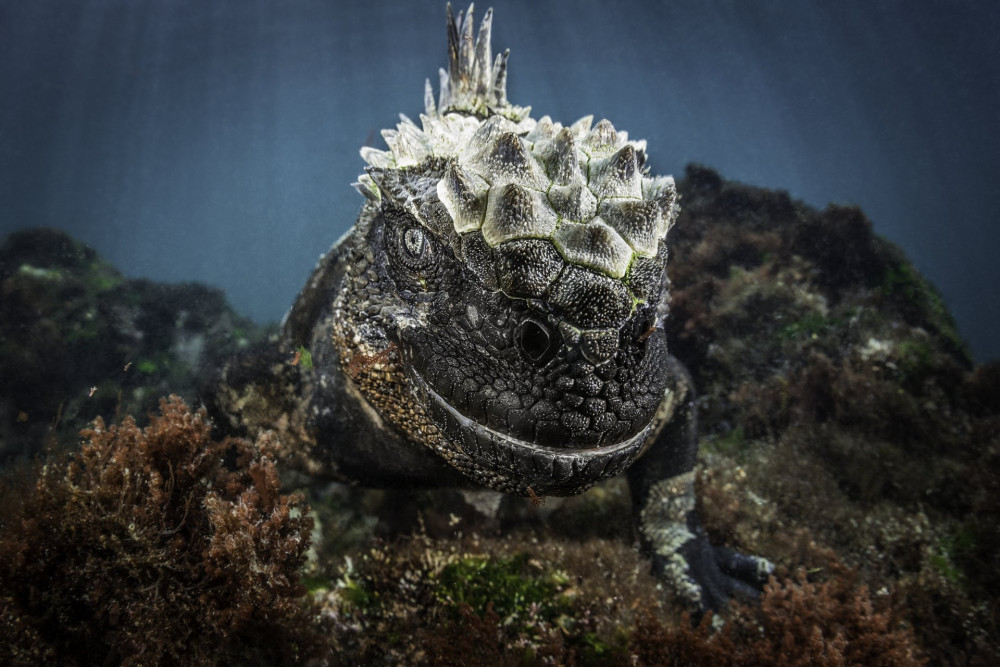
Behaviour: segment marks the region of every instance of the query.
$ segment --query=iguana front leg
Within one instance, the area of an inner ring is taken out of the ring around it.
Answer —
[[[679,596],[702,610],[720,610],[734,597],[756,597],[762,584],[774,568],[767,560],[742,554],[731,549],[713,546],[709,541],[697,515],[694,486],[697,451],[697,427],[693,384],[687,370],[674,357],[670,357],[671,386],[663,409],[671,413],[665,417],[667,422],[648,451],[627,472],[633,499],[634,515],[643,548],[650,554],[655,574],[669,583]]]

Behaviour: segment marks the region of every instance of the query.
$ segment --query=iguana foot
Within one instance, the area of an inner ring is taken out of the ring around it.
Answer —
[[[708,539],[696,515],[693,481],[695,473],[689,472],[654,484],[649,489],[644,507],[639,514],[639,527],[644,547],[650,551],[655,574],[670,584],[680,597],[702,611],[723,609],[732,598],[756,598],[774,567],[766,559],[745,555],[729,548],[713,546]]]
[[[692,593],[698,592],[697,602],[701,610],[720,611],[728,605],[730,600],[752,600],[757,598],[773,569],[773,564],[764,558],[747,555],[726,547],[712,546],[700,525],[690,527],[693,537],[677,551],[687,564],[687,572],[683,575],[686,580],[681,588]]]

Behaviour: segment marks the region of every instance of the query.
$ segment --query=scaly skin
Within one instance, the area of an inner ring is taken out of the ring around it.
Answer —
[[[456,21],[448,7],[449,71],[441,71],[441,94],[435,105],[428,82],[421,128],[404,117],[397,129],[383,132],[389,151],[361,150],[368,167],[355,186],[367,199],[355,226],[322,259],[287,317],[277,353],[248,355],[230,365],[213,392],[214,413],[236,427],[280,430],[294,446],[290,458],[310,475],[386,487],[459,486],[535,496],[576,494],[627,469],[640,535],[658,573],[701,608],[717,608],[738,590],[753,591],[767,567],[765,562],[710,547],[694,514],[693,476],[696,442],[690,376],[668,352],[662,323],[668,312],[666,234],[679,213],[673,178],[647,175],[644,141],[631,141],[605,120],[593,126],[589,116],[567,127],[508,103],[505,90],[507,53],[490,60],[490,10],[474,40],[471,9]],[[287,365],[287,354],[302,347],[312,352],[313,368]]]

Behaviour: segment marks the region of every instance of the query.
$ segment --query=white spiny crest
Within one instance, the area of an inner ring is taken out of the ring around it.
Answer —
[[[492,10],[487,11],[476,39],[473,35],[472,5],[456,19],[448,8],[449,70],[441,73],[441,90],[437,106],[429,82],[425,92],[425,114],[420,115],[420,127],[403,115],[396,129],[382,131],[389,150],[362,148],[361,155],[371,169],[355,185],[368,198],[379,202],[381,173],[420,165],[432,157],[451,161],[446,174],[437,184],[437,196],[451,217],[458,234],[481,231],[485,242],[494,249],[524,239],[549,241],[565,264],[589,269],[616,281],[625,281],[637,296],[642,291],[631,286],[630,270],[636,258],[656,258],[660,244],[678,214],[676,189],[672,177],[650,177],[645,169],[646,141],[632,141],[605,119],[594,125],[589,115],[567,127],[545,116],[537,121],[530,117],[530,107],[511,106],[506,98],[506,51],[490,66]]]
[[[492,59],[491,46],[492,8],[486,11],[477,37],[474,37],[473,4],[464,14],[460,11],[456,21],[449,2],[447,9],[447,22],[449,65],[448,71],[440,70],[440,84],[439,101],[435,110],[432,94],[425,96],[425,110],[428,116],[455,111],[463,111],[484,117],[499,113],[515,121],[529,115],[531,109],[511,106],[506,97],[506,78],[509,50]]]

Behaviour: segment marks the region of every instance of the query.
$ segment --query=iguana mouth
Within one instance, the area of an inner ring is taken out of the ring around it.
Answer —
[[[524,487],[540,495],[563,495],[574,494],[598,482],[621,473],[636,459],[653,430],[653,421],[634,435],[617,443],[597,447],[579,448],[556,448],[517,438],[484,425],[462,414],[432,388],[426,380],[411,367],[410,376],[430,419],[437,425],[453,448],[458,449],[476,463],[508,478],[520,480]]]

